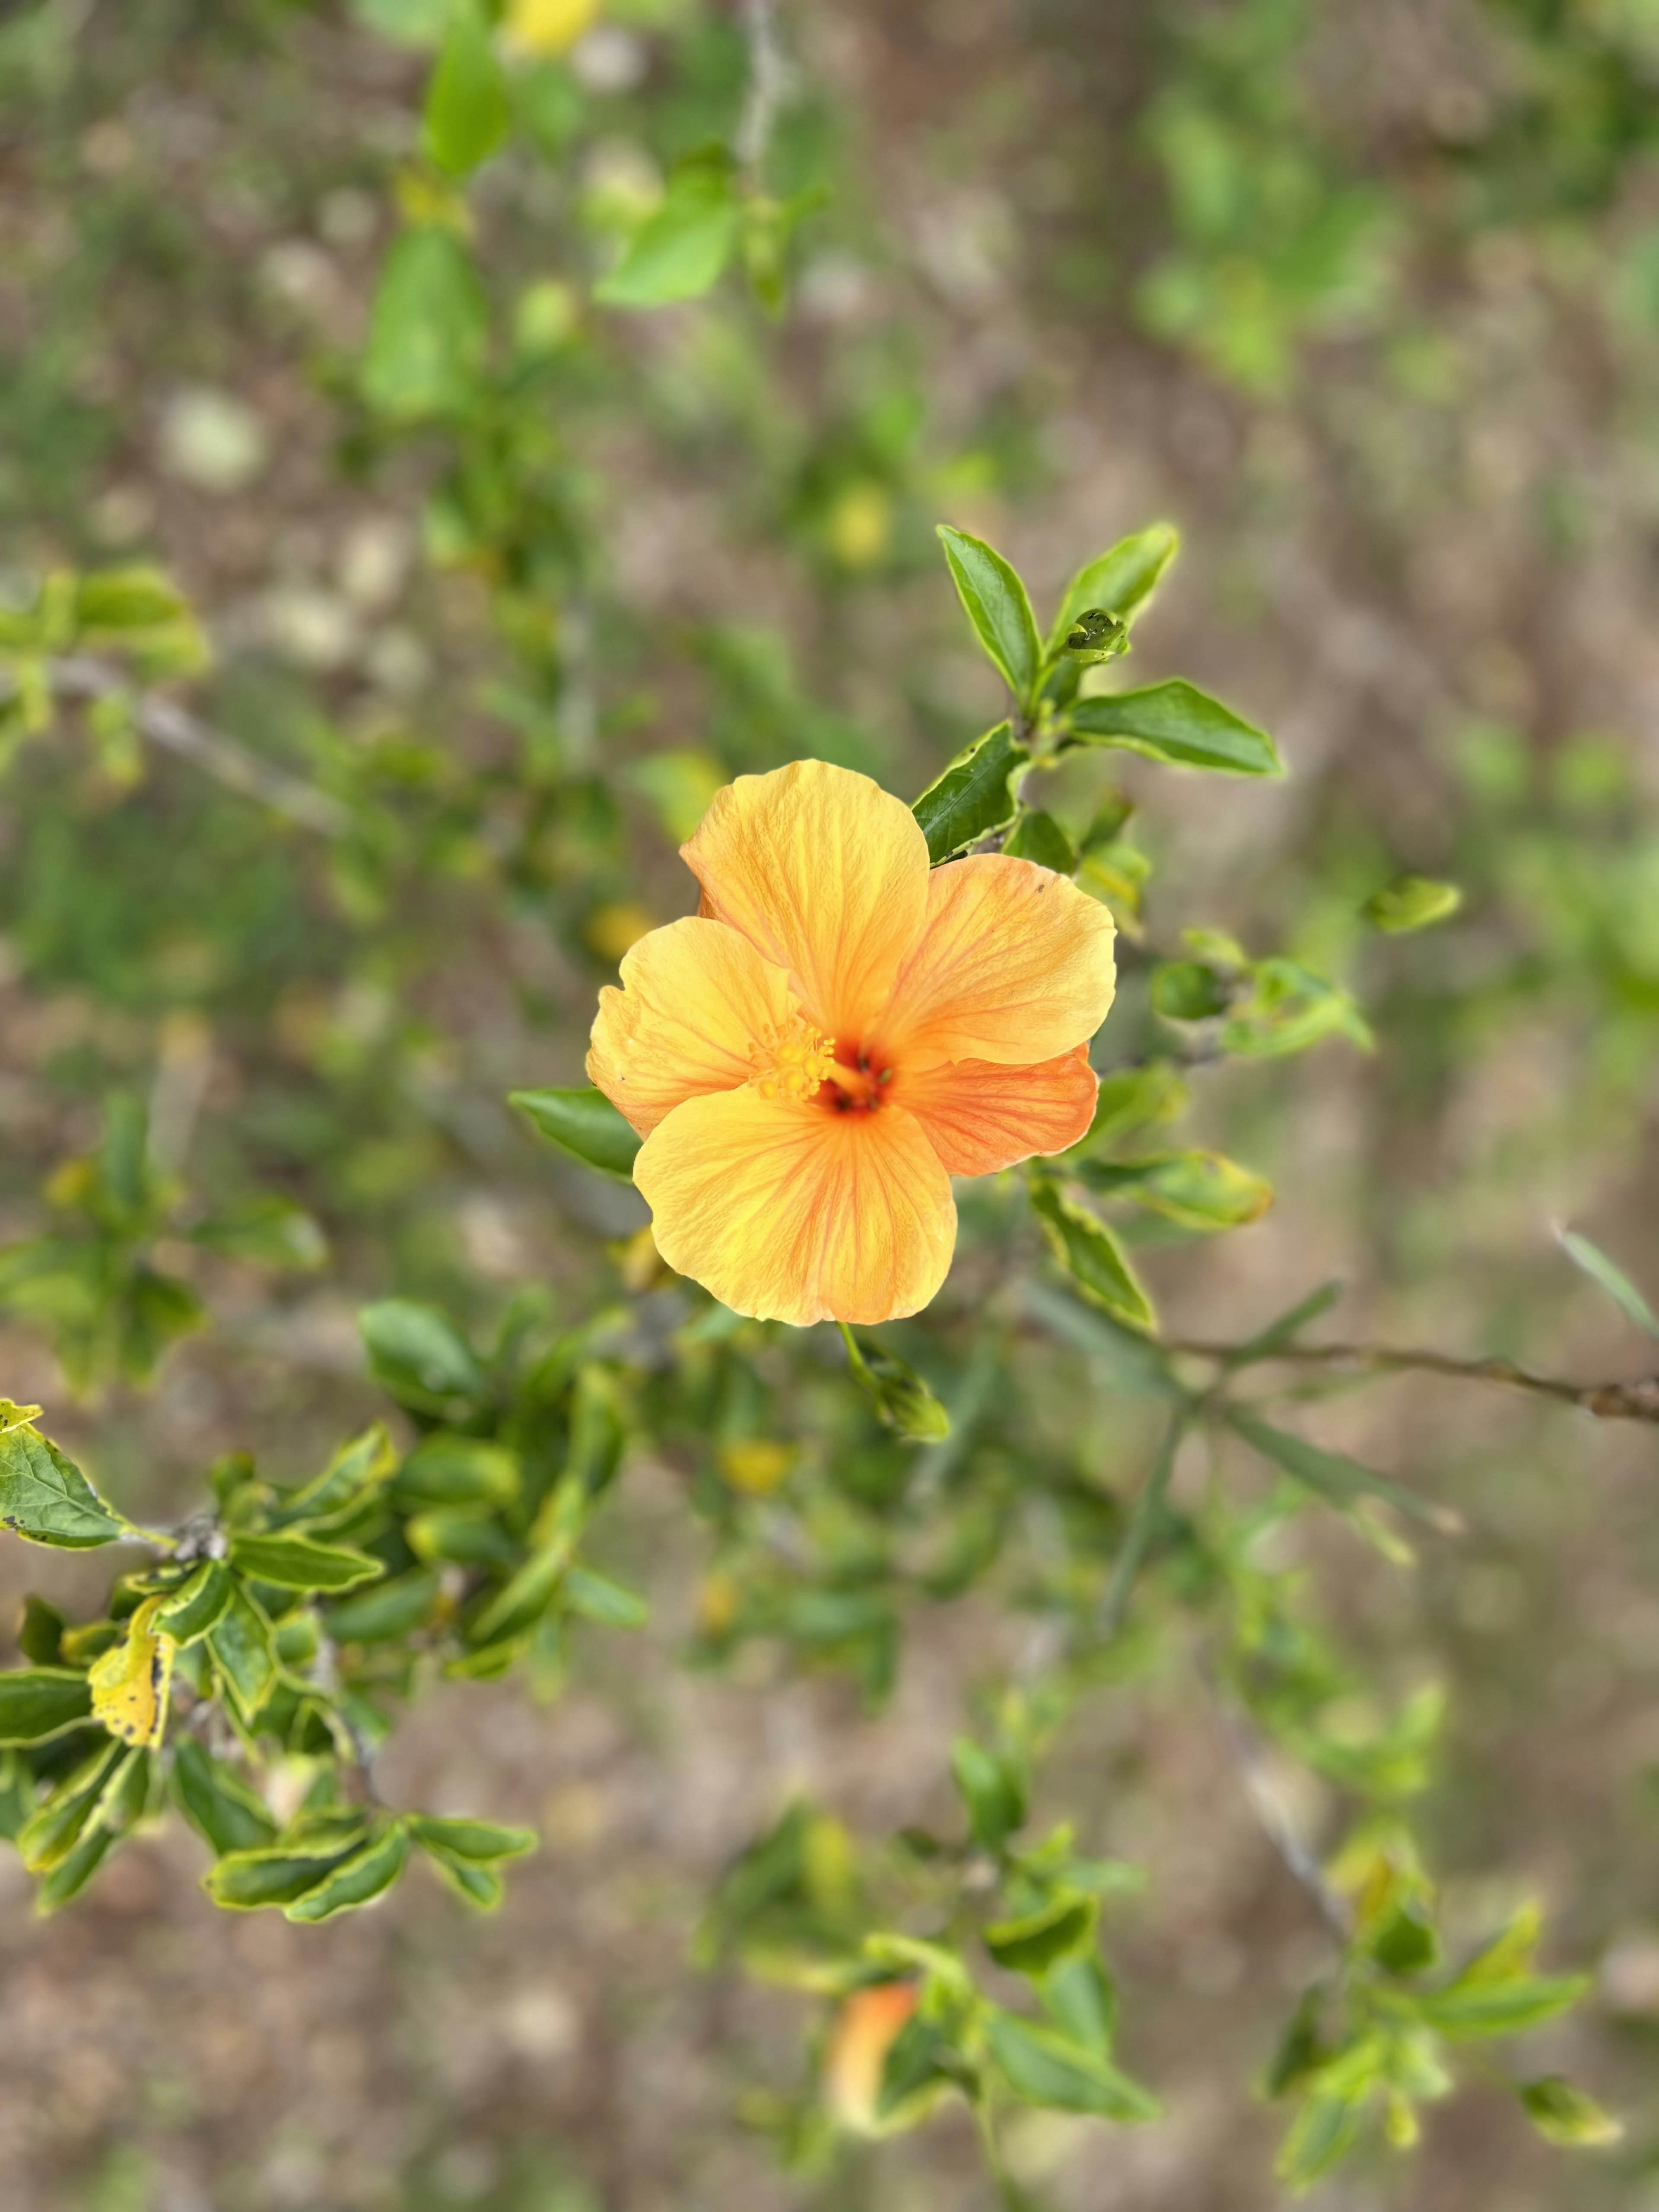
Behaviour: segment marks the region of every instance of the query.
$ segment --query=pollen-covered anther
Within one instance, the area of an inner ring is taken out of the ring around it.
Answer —
[[[834,1042],[800,1016],[786,1024],[769,1024],[750,1056],[756,1071],[755,1086],[762,1097],[769,1099],[784,1097],[806,1100],[814,1097],[835,1066]]]

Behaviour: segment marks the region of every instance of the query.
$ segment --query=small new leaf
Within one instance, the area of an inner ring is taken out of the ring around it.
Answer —
[[[1179,549],[1179,535],[1171,525],[1158,522],[1122,541],[1081,567],[1068,586],[1048,641],[1051,658],[1082,615],[1091,609],[1111,609],[1127,626],[1149,605],[1162,577]]]
[[[1565,2147],[1600,2147],[1619,2141],[1624,2133],[1623,2124],[1595,2100],[1559,2075],[1541,2077],[1520,2086],[1520,2100],[1535,2130],[1548,2141]]]
[[[1426,928],[1453,916],[1462,904],[1462,893],[1458,885],[1408,875],[1374,894],[1362,909],[1364,919],[1379,932],[1387,934],[1406,933]]]
[[[867,1340],[861,1346],[848,1325],[841,1325],[853,1375],[873,1406],[880,1421],[908,1443],[938,1443],[950,1436],[951,1425],[948,1413],[922,1379],[890,1352]]]

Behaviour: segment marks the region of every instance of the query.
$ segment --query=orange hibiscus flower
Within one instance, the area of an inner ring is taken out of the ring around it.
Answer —
[[[811,760],[761,776],[743,776],[718,793],[683,855],[702,887],[701,914],[649,933],[623,959],[621,987],[603,990],[586,1069],[644,1139],[634,1168],[664,1261],[739,1313],[797,1324],[879,1322],[925,1307],[946,1275],[957,1232],[950,1176],[975,1176],[1071,1146],[1089,1127],[1097,1086],[1085,1050],[1115,993],[1114,923],[1106,910],[1061,875],[1002,854],[970,857],[931,872],[924,835],[907,806],[866,777]]]

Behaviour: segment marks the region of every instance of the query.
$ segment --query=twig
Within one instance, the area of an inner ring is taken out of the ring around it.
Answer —
[[[301,780],[262,761],[173,701],[151,692],[131,696],[130,708],[134,726],[152,742],[193,763],[230,788],[260,802],[300,826],[332,838],[343,836],[350,827],[350,811],[343,803]],[[50,662],[47,674],[53,691],[63,698],[90,700],[130,696],[129,681],[115,665],[88,657],[73,655]]]
[[[787,67],[777,34],[776,0],[744,0],[743,12],[748,43],[750,69],[744,102],[736,135],[736,149],[740,162],[753,181],[758,179],[787,82]]]
[[[1158,1457],[1138,1499],[1100,1607],[1097,1631],[1103,1644],[1115,1637],[1126,1616],[1137,1576],[1170,1486],[1188,1418],[1188,1408],[1183,1405],[1172,1418]]]
[[[1352,1917],[1345,1899],[1329,1885],[1315,1855],[1302,1838],[1273,1786],[1261,1737],[1226,1695],[1207,1666],[1200,1662],[1200,1671],[1209,1689],[1219,1729],[1257,1820],[1290,1873],[1313,1896],[1325,1920],[1344,1945],[1352,1934]]]
[[[1492,1382],[1552,1398],[1603,1419],[1626,1419],[1659,1424],[1659,1376],[1598,1383],[1583,1383],[1539,1375],[1500,1358],[1463,1359],[1421,1349],[1395,1348],[1353,1343],[1340,1343],[1308,1346],[1284,1346],[1261,1356],[1261,1362],[1355,1369],[1382,1373],[1428,1372],[1460,1380]],[[1181,1340],[1162,1345],[1166,1352],[1234,1364],[1243,1346]]]

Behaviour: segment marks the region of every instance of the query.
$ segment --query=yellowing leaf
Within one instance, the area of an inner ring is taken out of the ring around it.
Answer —
[[[125,1639],[100,1657],[89,1671],[93,1715],[110,1733],[130,1745],[155,1749],[160,1744],[166,1718],[172,1673],[178,1646],[171,1637],[154,1628],[155,1618],[166,1599],[159,1595],[145,1601],[132,1616]]]
[[[555,56],[564,53],[575,45],[599,18],[601,0],[510,0],[504,21],[505,37],[513,47],[523,52],[538,56]]]

